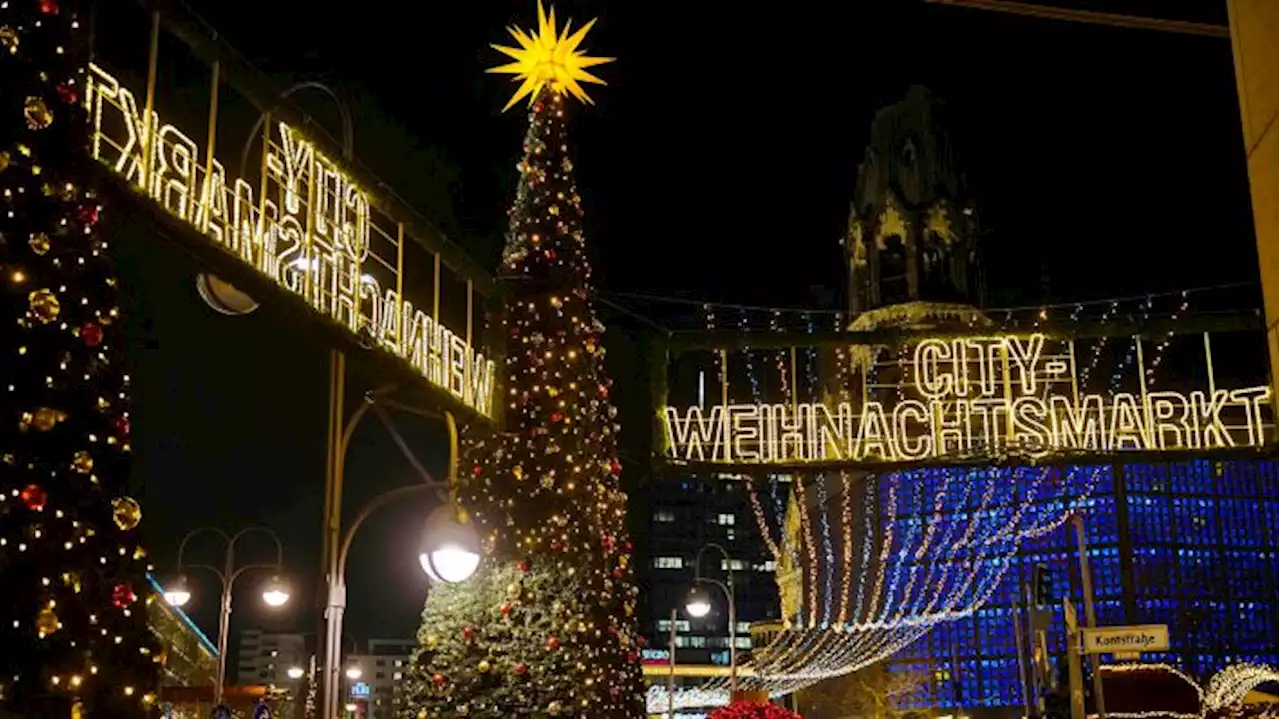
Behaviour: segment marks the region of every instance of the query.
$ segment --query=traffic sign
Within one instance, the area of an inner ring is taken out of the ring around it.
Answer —
[[[1169,650],[1169,637],[1167,625],[1137,625],[1090,628],[1085,628],[1080,631],[1082,639],[1082,654],[1112,654],[1120,658],[1132,658],[1143,652],[1156,652]]]

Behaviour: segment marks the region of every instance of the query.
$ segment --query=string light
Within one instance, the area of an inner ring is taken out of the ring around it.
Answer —
[[[553,85],[538,93],[531,109],[515,203],[510,213],[510,231],[500,270],[503,277],[516,278],[505,298],[508,406],[501,434],[469,433],[459,499],[485,541],[485,559],[474,577],[464,583],[434,586],[428,594],[418,649],[402,682],[404,702],[427,715],[497,718],[518,715],[627,717],[642,712],[641,642],[635,619],[637,596],[627,525],[627,498],[621,487],[617,442],[618,426],[605,367],[604,326],[596,319],[582,223],[583,210],[569,153],[565,98]],[[543,39],[560,37],[544,27]]]
[[[1280,681],[1280,677],[1275,666],[1242,663],[1229,666],[1214,675],[1209,681],[1203,695],[1203,704],[1206,712],[1216,711],[1241,701],[1248,693],[1261,684]]]
[[[159,685],[159,656],[133,587],[144,585],[147,566],[135,552],[140,513],[134,500],[125,498],[129,448],[128,377],[122,370],[117,285],[100,226],[105,211],[91,185],[94,173],[81,164],[91,122],[85,111],[89,41],[72,9],[52,0],[0,4],[0,28],[5,36],[5,86],[9,144],[0,155],[0,234],[8,240],[0,244],[6,328],[15,341],[4,345],[13,355],[0,360],[9,418],[0,429],[0,557],[10,597],[0,621],[0,645],[6,654],[6,675],[0,685],[5,715],[45,716],[55,704],[87,714],[129,718],[150,716],[142,702],[119,702],[116,687],[127,681],[152,688]],[[127,499],[130,511],[115,509]]]

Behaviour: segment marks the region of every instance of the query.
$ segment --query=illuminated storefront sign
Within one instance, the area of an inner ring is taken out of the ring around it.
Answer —
[[[1016,450],[1034,457],[1052,453],[1205,450],[1264,445],[1270,429],[1263,416],[1271,394],[1267,385],[1232,390],[1213,388],[1188,392],[1149,389],[1141,393],[1082,394],[1075,385],[1075,359],[1070,344],[1038,335],[919,341],[910,359],[903,362],[902,397],[891,404],[873,400],[857,404],[734,404],[709,407],[666,408],[663,414],[669,457],[684,461],[734,463],[796,463],[830,461],[906,462],[970,455],[976,451]]]
[[[286,289],[302,297],[318,311],[410,363],[424,377],[482,414],[491,413],[495,365],[430,312],[417,308],[401,296],[403,231],[377,228],[367,193],[302,135],[283,123],[277,123],[256,188],[243,178],[231,178],[218,160],[208,157],[178,127],[161,122],[155,110],[147,123],[145,104],[102,68],[91,64],[90,88],[86,96],[92,131],[92,155],[170,212]],[[373,250],[376,242],[392,249],[381,252]]]

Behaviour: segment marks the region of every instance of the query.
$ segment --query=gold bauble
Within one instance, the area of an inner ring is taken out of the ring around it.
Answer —
[[[16,54],[19,46],[19,34],[10,26],[6,25],[0,28],[0,45],[6,49],[12,54]]]
[[[47,407],[41,407],[29,416],[29,424],[39,431],[48,431],[54,428],[59,421],[66,417],[61,412]]]
[[[95,462],[89,452],[81,450],[74,453],[71,465],[73,470],[81,474],[89,474],[92,470]]]
[[[64,585],[71,588],[75,593],[79,593],[81,590],[81,584],[80,575],[76,572],[65,572],[62,576],[62,580]]]
[[[53,121],[53,113],[43,99],[37,96],[28,96],[25,101],[24,112],[28,128],[34,130],[40,130],[48,127]]]
[[[29,245],[36,254],[42,256],[48,252],[51,246],[51,243],[48,235],[42,232],[31,233],[29,240]]]
[[[32,292],[28,295],[29,307],[29,314],[41,322],[46,324],[52,322],[58,317],[60,310],[60,303],[56,295],[46,287]]]
[[[548,704],[547,710],[549,714],[553,716],[557,716],[561,713],[563,709],[563,705],[558,701],[553,701]]]
[[[142,516],[142,510],[137,501],[130,497],[117,497],[112,502],[114,523],[122,530],[127,531],[134,529],[140,523]]]
[[[435,635],[428,635],[426,638],[425,645],[429,648],[433,649],[438,646],[438,637]]]
[[[425,709],[423,709],[418,711],[417,715],[417,719],[427,719],[428,715]]]
[[[477,670],[481,673],[488,673],[491,669],[491,663],[487,660],[481,660],[477,666]]]
[[[35,625],[39,633],[45,636],[50,635],[57,631],[60,627],[60,621],[58,616],[52,607],[45,607],[36,615]]]

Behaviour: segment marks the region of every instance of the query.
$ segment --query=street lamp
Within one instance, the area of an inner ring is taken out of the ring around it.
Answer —
[[[695,572],[694,585],[691,589],[686,602],[686,610],[690,616],[697,618],[705,617],[710,613],[712,606],[711,595],[698,584],[710,584],[719,587],[725,595],[728,609],[729,635],[730,691],[736,691],[737,672],[736,655],[736,626],[737,622],[736,605],[733,592],[733,559],[722,545],[715,543],[708,543],[702,547],[696,555],[694,564]],[[708,549],[715,549],[724,557],[727,574],[727,582],[700,576],[701,555]]]
[[[357,665],[352,665],[347,668],[345,673],[348,679],[357,680],[362,676],[362,669]]]
[[[690,591],[688,599],[686,601],[686,611],[693,617],[698,618],[702,618],[708,615],[712,607],[711,599],[708,592],[699,586],[694,586]]]
[[[278,575],[273,575],[268,581],[262,594],[263,601],[270,607],[280,607],[287,603],[290,597],[287,587],[279,577]]]
[[[292,680],[298,680],[305,676],[306,672],[302,667],[295,666],[288,669],[287,676]]]
[[[438,582],[456,583],[467,580],[477,570],[481,557],[480,539],[472,526],[458,521],[457,509],[452,506],[445,506],[434,510],[427,520],[423,533],[419,556],[420,565],[431,579]]]
[[[464,581],[477,571],[481,557],[480,539],[457,505],[457,488],[458,434],[455,420],[449,412],[443,413],[449,436],[449,454],[446,482],[435,480],[423,467],[396,428],[384,407],[390,407],[422,416],[439,419],[440,414],[396,403],[386,397],[393,387],[385,387],[366,395],[365,403],[355,410],[347,421],[339,438],[337,457],[344,459],[355,430],[362,418],[371,410],[424,481],[390,490],[372,499],[358,512],[338,544],[338,551],[332,555],[327,573],[327,604],[325,609],[324,670],[321,697],[321,717],[332,717],[339,705],[342,624],[346,605],[345,567],[356,532],[371,515],[383,507],[411,495],[448,490],[448,503],[432,512],[427,520],[418,552],[420,564],[431,579],[452,583]],[[340,502],[330,502],[326,528],[340,528]],[[340,497],[344,461],[335,471],[336,487],[331,489],[332,494]]]
[[[262,527],[248,527],[231,536],[219,528],[204,527],[189,531],[180,544],[177,563],[178,574],[163,591],[164,598],[170,605],[181,607],[191,600],[192,594],[184,569],[205,569],[216,575],[221,583],[221,604],[218,637],[218,662],[213,704],[222,704],[226,675],[226,657],[233,590],[236,580],[247,571],[259,569],[273,570],[273,574],[264,586],[262,596],[264,603],[273,608],[283,606],[290,597],[287,587],[280,578],[283,568],[283,549],[279,538],[272,530]],[[184,556],[188,541],[201,532],[211,532],[222,538],[226,546],[223,568],[205,564],[184,564]],[[276,560],[274,564],[249,564],[235,567],[235,549],[237,542],[245,536],[255,532],[265,534],[271,538],[276,546]]]

